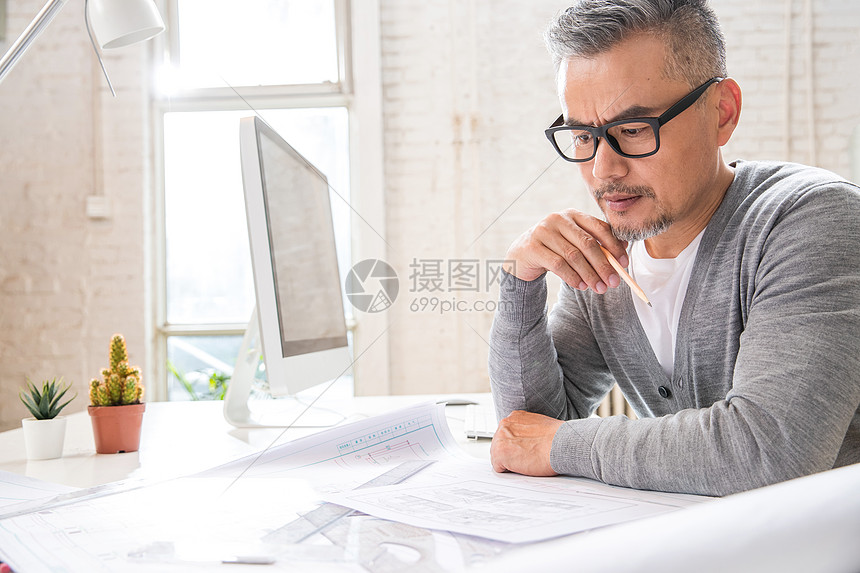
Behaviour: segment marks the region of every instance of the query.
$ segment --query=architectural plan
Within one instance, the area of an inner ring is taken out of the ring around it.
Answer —
[[[326,496],[327,501],[352,508],[377,517],[424,528],[442,530],[511,543],[533,542],[672,511],[711,499],[706,497],[645,491],[611,486],[591,480],[565,477],[539,478],[510,474],[497,474],[485,463],[449,461],[437,464],[406,482],[398,485],[359,489]]]

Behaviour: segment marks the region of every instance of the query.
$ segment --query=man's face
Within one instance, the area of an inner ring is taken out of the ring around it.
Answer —
[[[585,182],[618,237],[625,240],[639,240],[661,235],[682,239],[693,231],[690,240],[704,227],[721,199],[724,188],[716,188],[716,178],[720,163],[716,106],[707,102],[703,107],[695,104],[660,128],[660,149],[654,156],[633,159],[620,156],[604,141],[600,141],[596,156],[590,161],[578,164]],[[621,119],[658,116],[691,90],[684,81],[666,79],[664,72],[665,45],[650,35],[638,35],[625,41],[608,52],[593,58],[573,58],[562,63],[559,72],[559,90],[565,122],[569,124],[598,126]],[[701,96],[702,101],[714,92],[712,87]]]

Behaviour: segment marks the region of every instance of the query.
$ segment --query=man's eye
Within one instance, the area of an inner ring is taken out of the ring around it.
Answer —
[[[650,124],[633,122],[634,123],[626,123],[615,126],[610,129],[610,133],[616,138],[633,139],[638,139],[652,136],[653,132]]]
[[[573,136],[575,146],[581,146],[588,145],[592,141],[592,137],[590,133],[580,133]]]

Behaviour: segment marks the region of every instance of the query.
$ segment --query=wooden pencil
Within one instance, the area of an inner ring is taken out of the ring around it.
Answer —
[[[600,247],[606,257],[614,269],[618,272],[621,277],[641,300],[648,304],[649,307],[652,306],[645,293],[611,253],[601,245]]]

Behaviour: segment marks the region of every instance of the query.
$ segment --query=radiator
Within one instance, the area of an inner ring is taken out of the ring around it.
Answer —
[[[599,406],[596,414],[601,417],[605,417],[615,415],[624,415],[631,419],[636,419],[636,416],[629,404],[624,397],[619,387],[615,385]]]

